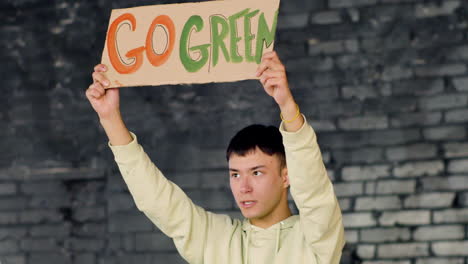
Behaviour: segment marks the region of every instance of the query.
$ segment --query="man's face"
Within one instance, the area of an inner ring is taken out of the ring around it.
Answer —
[[[263,152],[258,147],[254,151],[250,152],[243,157],[233,153],[230,157],[229,162],[230,186],[236,202],[244,216],[252,221],[265,219],[285,209],[280,207],[287,206],[287,202],[280,203],[282,199],[287,199],[287,191],[285,191],[288,185],[286,169],[281,167],[280,158],[276,155],[271,156]]]

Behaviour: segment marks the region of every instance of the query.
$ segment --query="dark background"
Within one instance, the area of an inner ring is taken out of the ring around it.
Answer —
[[[468,2],[461,0],[432,1],[426,0],[282,0],[276,48],[287,68],[290,85],[302,111],[317,131],[324,158],[343,210],[347,242],[341,263],[390,264],[468,264],[468,43]],[[83,263],[91,264],[120,263],[184,263],[175,251],[173,244],[136,209],[115,165],[103,131],[83,92],[90,85],[93,66],[99,62],[111,9],[151,4],[173,3],[177,1],[71,1],[3,0],[0,4],[1,95],[0,102],[0,264]],[[240,217],[229,189],[224,152],[229,139],[238,130],[251,123],[279,124],[279,112],[272,99],[265,95],[258,81],[243,81],[235,83],[127,88],[121,90],[122,113],[130,129],[136,133],[149,154],[170,179],[179,184],[195,202],[208,209]]]

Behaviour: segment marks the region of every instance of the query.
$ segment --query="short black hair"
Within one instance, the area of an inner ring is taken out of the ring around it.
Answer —
[[[261,151],[271,156],[276,154],[280,158],[281,166],[282,168],[286,166],[285,150],[283,145],[282,136],[277,127],[254,124],[241,129],[231,140],[226,151],[226,158],[228,162],[230,157],[233,154],[244,156],[253,151],[258,147]]]

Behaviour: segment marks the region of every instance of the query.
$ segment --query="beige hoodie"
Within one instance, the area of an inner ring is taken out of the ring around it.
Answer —
[[[120,170],[138,208],[163,232],[172,238],[181,256],[190,263],[219,264],[260,264],[339,263],[344,242],[344,233],[341,212],[330,181],[327,175],[313,129],[306,122],[299,131],[292,133],[285,131],[281,124],[280,128],[285,148],[291,194],[299,210],[299,215],[294,215],[266,229],[254,226],[247,220],[232,219],[227,215],[211,213],[194,204],[178,186],[166,179],[152,162],[138,143],[135,134],[132,142],[124,146],[110,146]]]

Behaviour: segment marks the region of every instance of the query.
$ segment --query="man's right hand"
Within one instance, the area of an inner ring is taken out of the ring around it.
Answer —
[[[99,116],[101,125],[102,125],[108,137],[111,144],[115,146],[120,145],[125,145],[129,143],[133,140],[131,135],[124,123],[120,114],[119,93],[119,88],[111,88],[105,89],[110,83],[103,73],[107,71],[107,67],[103,64],[99,64],[94,67],[94,71],[92,75],[93,82],[86,91],[86,95],[93,108]]]
[[[101,120],[108,120],[113,118],[117,118],[120,116],[119,99],[119,88],[112,88],[104,89],[110,84],[109,80],[105,77],[103,73],[107,71],[107,67],[103,64],[99,64],[94,67],[94,71],[92,74],[93,83],[89,87],[86,92],[86,95],[93,108],[96,112]]]

